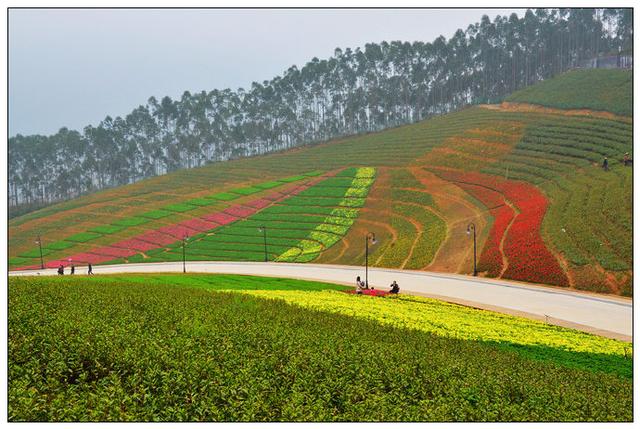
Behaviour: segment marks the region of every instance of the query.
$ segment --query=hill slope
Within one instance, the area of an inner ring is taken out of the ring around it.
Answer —
[[[474,222],[478,236],[478,268],[482,275],[631,295],[631,168],[622,166],[621,155],[632,150],[632,120],[629,116],[564,111],[560,109],[514,109],[508,106],[477,106],[415,124],[255,158],[242,159],[174,173],[83,197],[9,221],[10,267],[39,266],[39,252],[34,240],[41,234],[46,264],[133,262],[182,259],[182,238],[189,236],[185,251],[187,259],[316,261],[326,263],[363,264],[365,251],[364,238],[368,231],[375,232],[379,243],[370,248],[369,262],[376,266],[468,273],[472,272],[472,241],[466,233],[468,223]],[[536,86],[538,92],[514,94],[519,101],[536,102],[545,92],[556,95],[546,105],[575,108],[579,103],[562,105],[556,100],[574,100],[581,97],[570,85],[549,82]],[[630,80],[621,78],[620,71],[598,70],[587,77],[594,88],[619,79],[621,91],[630,93]],[[614,97],[604,103],[599,95],[589,106],[624,113],[628,99]],[[563,75],[559,80],[585,81],[584,72]],[[605,172],[599,166],[604,156],[609,157],[610,170]]]
[[[531,103],[543,106],[565,109],[589,109],[614,113],[620,115],[631,116],[633,107],[632,92],[632,71],[625,70],[587,69],[568,72],[511,94],[504,100],[511,102]]]

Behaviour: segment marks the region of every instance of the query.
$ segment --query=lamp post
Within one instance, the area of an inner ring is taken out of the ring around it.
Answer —
[[[369,242],[371,241],[372,246],[373,245],[377,244],[376,243],[375,233],[371,232],[368,232],[365,237],[365,288],[369,289],[368,280],[368,264]]]
[[[44,269],[43,257],[42,250],[42,242],[41,237],[42,236],[38,235],[36,240],[35,243],[37,243],[39,247],[40,260],[41,264],[41,269]]]
[[[470,235],[472,230],[473,232],[473,276],[477,276],[476,254],[476,228],[475,224],[471,222],[471,223],[468,224],[467,229],[467,234]]]
[[[186,254],[185,250],[186,246],[186,242],[188,241],[189,237],[186,235],[184,235],[182,241],[182,246],[183,266],[183,273],[186,273]]]
[[[266,226],[260,226],[258,230],[263,233],[264,241],[264,261],[267,262],[268,262],[267,240],[266,235]]]

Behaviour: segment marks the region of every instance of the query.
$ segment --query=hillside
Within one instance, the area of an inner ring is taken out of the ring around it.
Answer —
[[[633,107],[632,81],[633,77],[632,71],[626,70],[587,69],[568,72],[557,76],[553,79],[546,80],[516,92],[504,99],[509,102],[528,103],[564,109],[587,109],[610,112],[620,115],[631,116]]]
[[[472,240],[466,233],[468,222],[474,222],[478,235],[479,274],[631,296],[632,254],[631,168],[621,165],[622,154],[632,151],[632,118],[624,115],[629,98],[615,97],[606,100],[591,88],[604,87],[613,81],[620,82],[618,93],[631,93],[630,82],[617,71],[601,70],[588,74],[592,87],[578,89],[552,80],[536,86],[536,92],[514,94],[518,102],[545,104],[556,109],[517,109],[507,105],[479,106],[401,127],[258,157],[241,159],[168,174],[126,186],[96,193],[10,220],[9,225],[9,268],[39,267],[37,236],[42,236],[45,265],[182,260],[182,238],[188,236],[185,253],[188,260],[265,260],[362,265],[364,261],[364,236],[369,231],[375,232],[379,243],[371,247],[369,262],[375,266],[467,273],[472,271]],[[568,113],[560,108],[588,108],[616,113],[603,115],[585,111]],[[559,76],[558,80],[584,81],[583,71]],[[599,166],[604,156],[609,157],[610,170],[605,172]],[[579,104],[581,97],[591,104]]]

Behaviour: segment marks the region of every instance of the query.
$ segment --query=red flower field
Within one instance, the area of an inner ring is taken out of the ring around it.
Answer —
[[[548,204],[546,198],[535,186],[522,182],[507,180],[494,176],[477,173],[464,173],[449,170],[438,173],[444,178],[456,183],[488,207],[495,220],[480,259],[481,271],[487,271],[489,276],[497,276],[503,270],[500,244],[506,232],[503,250],[508,262],[508,266],[502,277],[511,279],[565,286],[569,285],[567,276],[555,257],[545,245],[540,234],[540,229]],[[513,210],[507,205],[498,206],[498,195],[514,205],[518,212],[514,217]],[[512,219],[513,223],[509,226]]]

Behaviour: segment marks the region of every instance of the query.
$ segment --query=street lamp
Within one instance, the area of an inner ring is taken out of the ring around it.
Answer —
[[[369,243],[370,241],[373,246],[377,243],[375,235],[376,234],[372,232],[368,232],[365,237],[365,288],[369,289],[368,288],[368,263]]]
[[[186,235],[184,235],[182,241],[182,246],[183,266],[183,273],[186,273],[186,256],[185,249],[187,240],[188,242],[189,237]]]
[[[263,233],[264,241],[264,261],[267,262],[268,262],[267,240],[266,237],[266,226],[260,226],[258,229],[259,231]]]
[[[476,254],[476,228],[475,224],[471,222],[471,223],[468,224],[467,229],[467,235],[470,235],[472,230],[473,232],[473,276],[477,276]]]
[[[38,244],[39,248],[40,259],[41,263],[41,269],[44,269],[43,257],[42,250],[42,242],[41,237],[42,236],[38,235],[36,240],[35,243]]]

